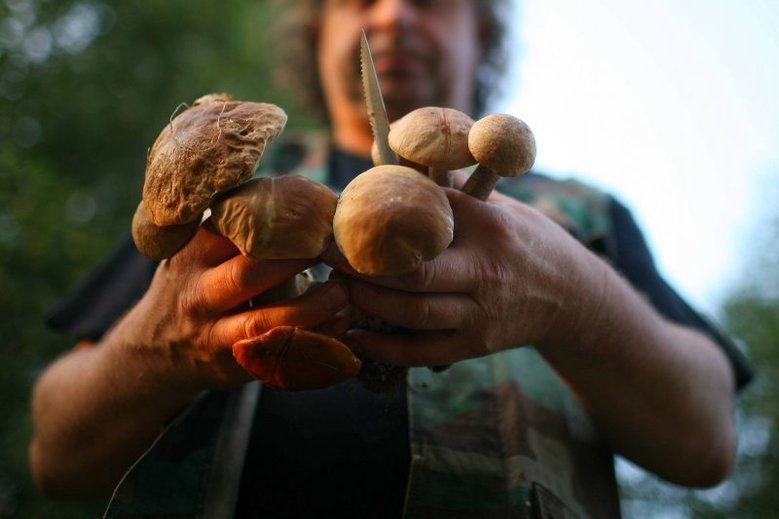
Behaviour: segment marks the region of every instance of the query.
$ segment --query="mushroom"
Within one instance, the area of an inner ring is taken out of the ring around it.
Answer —
[[[179,250],[186,242],[167,245],[152,245],[152,233],[160,240],[166,239],[155,228],[163,228],[200,222],[203,213],[215,195],[238,185],[252,176],[268,143],[281,133],[288,119],[282,109],[272,104],[236,101],[228,93],[206,95],[196,100],[192,106],[173,119],[162,131],[148,153],[142,201],[145,211],[137,210],[134,238],[147,240],[136,245],[143,254],[150,253],[156,259],[163,259]]]
[[[398,156],[398,164],[410,167],[427,176],[430,168],[421,164],[416,163],[401,156]],[[374,138],[370,152],[371,160],[374,166],[384,165],[379,155],[379,150],[377,141]],[[390,132],[393,127],[395,123],[391,123],[390,126]]]
[[[437,184],[410,167],[395,165],[380,165],[372,168],[360,174],[347,185],[339,198],[333,221],[333,231],[337,246],[355,270],[363,274],[393,276],[412,271],[423,261],[437,257],[453,240],[453,214],[447,198]]]
[[[262,335],[233,343],[232,350],[234,358],[247,372],[268,386],[288,390],[302,390],[323,388],[356,376],[360,370],[362,363],[343,343],[331,337],[290,326],[278,326]]]
[[[327,248],[333,237],[332,223],[338,196],[324,185],[299,175],[286,175],[279,177],[253,179],[220,196],[212,206],[209,222],[219,233],[230,239],[244,255],[256,261],[274,259],[313,258],[318,256]],[[290,326],[277,326],[260,335],[236,342],[232,347],[232,353],[237,363],[247,372],[265,384],[279,389],[298,390],[322,388],[353,377],[359,372],[361,363],[343,343],[332,337]],[[297,275],[252,299],[251,305],[269,304],[301,295],[313,283],[305,272]]]
[[[202,97],[164,128],[148,154],[143,196],[133,218],[132,234],[139,251],[154,259],[164,259],[172,256],[189,241],[196,232],[206,209],[212,209],[207,224],[231,240],[242,253],[253,260],[292,258],[313,258],[321,254],[332,239],[332,222],[338,196],[324,185],[296,175],[250,180],[268,143],[281,133],[287,121],[285,112],[272,104],[235,101],[229,94],[211,94]],[[234,358],[246,371],[267,384],[284,389],[309,389],[323,387],[355,376],[362,364],[344,344],[332,337],[288,326],[282,326],[232,345]],[[250,304],[269,304],[300,295],[312,284],[305,272],[299,274],[251,300]]]
[[[287,118],[283,110],[273,104],[235,101],[227,96],[211,95],[199,99],[194,105],[176,117],[162,131],[149,152],[142,195],[151,221],[158,226],[187,223],[199,219],[214,195],[234,187],[252,176],[267,144],[283,131]]]
[[[159,261],[171,257],[188,243],[197,231],[201,221],[197,220],[188,223],[164,226],[158,226],[150,221],[143,200],[138,206],[132,220],[132,238],[138,250],[145,256],[153,260]]]
[[[313,258],[318,256],[328,247],[333,235],[332,224],[338,197],[334,192],[322,184],[298,175],[287,175],[278,177],[253,179],[227,193],[211,206],[211,222],[218,232],[231,240],[243,254],[255,260],[303,258]]]
[[[450,170],[464,168],[477,162],[469,150],[467,145],[469,131],[474,122],[469,116],[455,109],[436,107],[423,107],[410,112],[392,124],[388,138],[390,147],[401,157],[429,168],[429,175],[438,185],[451,187]]]
[[[486,200],[500,177],[511,177],[523,174],[531,168],[535,160],[536,148],[533,133],[524,121],[508,114],[493,114],[484,117],[473,124],[468,136],[468,148],[479,165],[463,186],[463,191],[481,200]]]

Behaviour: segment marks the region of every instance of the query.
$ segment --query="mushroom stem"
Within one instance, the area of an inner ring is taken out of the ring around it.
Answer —
[[[487,199],[501,177],[485,166],[480,164],[467,180],[463,186],[462,191],[478,199],[483,201]]]

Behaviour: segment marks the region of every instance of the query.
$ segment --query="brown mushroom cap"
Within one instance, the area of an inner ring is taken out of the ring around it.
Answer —
[[[453,239],[453,213],[443,190],[429,178],[408,167],[392,165],[382,165],[370,169],[359,175],[346,186],[339,199],[333,222],[333,228],[336,244],[354,269],[365,275],[399,275],[413,270],[423,261],[432,259],[446,249]]]
[[[532,131],[523,121],[509,114],[492,114],[480,119],[472,127],[467,141],[471,152],[480,164],[462,187],[462,191],[482,200],[486,200],[501,177],[511,177],[523,174],[531,168],[535,160],[536,150],[535,141]]]
[[[261,335],[236,342],[232,347],[233,357],[246,371],[266,385],[283,390],[304,390],[324,388],[354,377],[359,371],[362,363],[349,348],[338,340],[318,333],[291,326],[278,326]]]
[[[397,154],[411,161],[441,170],[451,170],[470,166],[476,162],[468,148],[468,134],[474,122],[469,116],[455,109],[438,107],[424,107],[412,111],[392,124],[388,138],[390,146]]]
[[[176,117],[162,131],[148,154],[143,197],[150,220],[157,226],[187,223],[199,219],[215,194],[228,190],[251,177],[257,166],[267,144],[283,130],[287,117],[282,109],[272,104],[234,101],[222,95],[212,95],[201,98],[191,107]]]
[[[471,153],[479,164],[488,168],[498,175],[504,177],[517,176],[530,170],[535,160],[536,152],[536,146],[534,136],[527,124],[518,118],[508,114],[492,114],[484,117],[474,123],[468,136],[468,145]]]
[[[332,223],[338,196],[324,185],[298,175],[286,175],[279,177],[253,179],[226,194],[212,205],[211,222],[218,231],[232,241],[244,255],[256,260],[274,259],[313,258],[321,254],[328,246],[332,238]]]
[[[149,220],[143,201],[140,201],[132,220],[132,237],[138,251],[148,258],[159,261],[171,257],[188,243],[196,233],[200,223],[199,220],[179,225],[157,226]]]

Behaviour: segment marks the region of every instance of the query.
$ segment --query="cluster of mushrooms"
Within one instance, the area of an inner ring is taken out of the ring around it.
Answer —
[[[333,240],[355,271],[371,276],[397,276],[411,271],[446,250],[453,238],[454,216],[441,186],[451,186],[449,171],[479,164],[462,189],[480,200],[486,199],[499,177],[520,175],[530,169],[536,156],[533,135],[523,121],[506,114],[493,114],[477,121],[451,108],[426,107],[414,111],[390,125],[389,145],[398,155],[400,165],[379,164],[354,178],[339,195],[320,183],[295,175],[266,178],[252,178],[266,147],[284,130],[288,116],[273,104],[237,101],[227,94],[208,94],[171,120],[149,150],[142,196],[132,222],[132,235],[139,252],[156,261],[170,258],[189,242],[202,224],[230,239],[241,253],[252,260],[318,258]],[[271,387],[293,390],[322,388],[371,371],[338,339],[290,326],[279,326],[262,335],[234,343],[233,356],[248,373]],[[277,300],[298,296],[311,284],[303,273],[272,293]]]

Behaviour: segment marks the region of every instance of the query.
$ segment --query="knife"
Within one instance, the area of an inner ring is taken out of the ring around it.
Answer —
[[[389,122],[374,65],[366,34],[363,29],[362,33],[360,58],[361,66],[361,75],[367,110],[375,142],[378,149],[380,164],[399,164],[398,157],[388,144]]]

